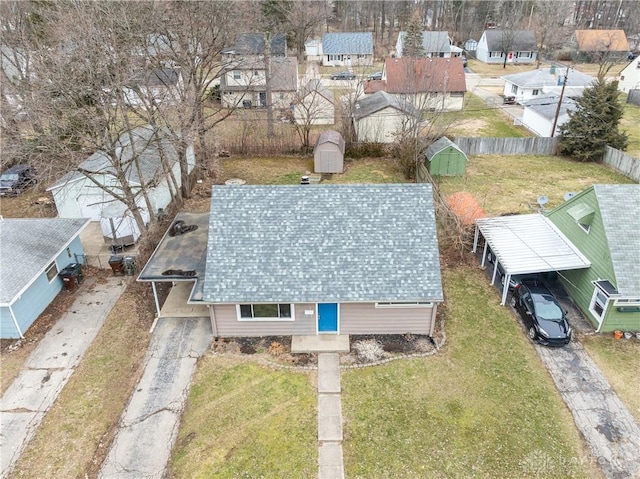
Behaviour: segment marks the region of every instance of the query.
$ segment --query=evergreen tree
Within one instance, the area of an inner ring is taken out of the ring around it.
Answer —
[[[619,124],[623,115],[624,109],[617,90],[617,82],[607,83],[603,77],[599,77],[591,87],[585,89],[582,97],[576,101],[576,110],[569,112],[569,120],[560,127],[560,133],[559,150],[560,154],[570,156],[580,161],[600,161],[607,145],[620,150],[625,150],[628,144],[628,136],[626,132],[619,131]]]
[[[425,55],[423,40],[423,25],[419,15],[414,13],[408,23],[407,30],[404,34],[403,39],[403,48],[402,57],[424,57]]]

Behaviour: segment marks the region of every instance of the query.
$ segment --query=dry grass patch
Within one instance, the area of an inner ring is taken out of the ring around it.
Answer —
[[[122,295],[108,316],[103,326],[74,373],[37,430],[33,439],[26,447],[12,474],[13,478],[72,478],[95,477],[101,465],[117,427],[121,414],[142,371],[143,360],[150,337],[148,331],[152,317],[152,299],[146,284],[132,283]]]
[[[442,193],[448,195],[458,191],[467,191],[474,195],[484,210],[490,215],[498,215],[508,213],[530,213],[537,210],[537,198],[543,195],[550,199],[545,208],[550,209],[561,204],[564,200],[564,194],[568,192],[579,192],[594,184],[626,184],[634,182],[630,179],[601,164],[577,162],[566,158],[550,156],[506,156],[488,155],[469,158],[466,176],[442,178],[440,184]]]
[[[638,380],[640,376],[640,341],[634,338],[616,340],[609,334],[582,337],[581,341],[587,351],[605,375],[612,386],[634,416],[640,423],[640,395],[638,391]]]
[[[624,107],[624,115],[620,123],[621,130],[626,131],[629,136],[629,142],[626,153],[640,159],[640,107],[625,102]]]

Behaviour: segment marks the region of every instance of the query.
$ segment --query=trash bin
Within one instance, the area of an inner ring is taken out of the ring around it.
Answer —
[[[123,259],[123,264],[122,262],[124,272],[126,275],[130,276],[134,274],[136,270],[135,257],[129,256],[125,256]]]
[[[114,275],[119,274],[125,274],[123,262],[124,258],[122,256],[114,255],[109,258],[109,264],[112,270]]]
[[[59,276],[60,276],[66,289],[72,293],[83,280],[82,269],[82,265],[79,263],[71,263],[59,272]]]

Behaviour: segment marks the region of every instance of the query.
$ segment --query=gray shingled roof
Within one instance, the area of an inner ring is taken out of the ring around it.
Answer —
[[[377,92],[366,96],[355,103],[354,118],[358,120],[388,107],[393,108],[408,115],[417,115],[418,111],[407,101],[400,100],[397,96],[392,95],[383,91],[379,91]]]
[[[422,31],[422,44],[425,53],[438,52],[448,53],[451,51],[451,47],[449,39],[448,32],[444,31]],[[402,38],[403,44],[408,32],[404,31],[399,34]]]
[[[458,145],[447,138],[448,137],[443,136],[428,146],[424,153],[427,160],[431,161],[436,154],[448,147],[453,147],[466,157],[466,154],[460,149]]]
[[[154,132],[153,127],[147,126],[145,127],[137,127],[131,132],[131,136],[127,133],[122,134],[118,142],[119,158],[122,163],[129,163],[125,168],[130,183],[137,184],[142,184],[142,180],[139,175],[134,163],[130,161],[133,156],[133,150],[130,145],[132,136],[145,185],[161,174],[163,170],[158,146],[156,142],[152,140]],[[99,174],[113,175],[114,171],[111,160],[105,152],[99,150],[78,166],[81,168]],[[160,129],[158,134],[162,135],[161,145],[166,158],[172,166],[178,159],[177,151],[170,140],[168,130]],[[84,178],[84,174],[77,171],[70,171],[46,190],[50,190],[61,187],[70,182]]]
[[[158,69],[154,69],[150,71],[140,71],[135,74],[132,79],[131,84],[138,86],[174,86],[178,84],[180,73],[180,69],[166,68],[160,68]]]
[[[44,219],[0,219],[0,304],[10,304],[32,282],[79,233],[90,220],[84,219],[71,219],[48,218]],[[75,258],[70,258],[69,263],[75,262]]]
[[[501,78],[523,88],[538,88],[558,86],[561,85],[558,77],[562,77],[565,73],[564,69],[560,69],[555,76],[546,69],[538,69],[536,70],[506,75]],[[571,70],[567,76],[567,87],[585,87],[589,86],[595,81],[594,77],[582,73],[576,70]]]
[[[510,51],[538,51],[535,33],[531,30],[510,31],[490,29],[484,32],[486,38],[489,51],[502,51],[503,47],[503,39],[511,44],[505,46],[509,47]]]
[[[536,112],[540,115],[547,119],[553,119],[555,116],[559,99],[559,95],[546,95],[529,100],[524,103],[524,107]],[[563,97],[562,105],[559,112],[559,117],[570,111],[576,110],[576,101],[568,97]]]
[[[429,184],[360,184],[356,185],[234,186],[213,186],[212,193],[207,258],[203,301],[213,303],[264,302],[350,302],[397,301],[442,301],[443,297],[432,190]]]
[[[327,143],[332,143],[338,146],[342,154],[344,154],[345,148],[345,142],[341,135],[338,131],[332,130],[324,130],[319,136],[316,142],[315,147],[316,149],[320,144]]]
[[[598,201],[616,279],[617,290],[622,294],[636,296],[640,295],[640,233],[640,185],[636,184],[593,185]]]
[[[338,54],[373,54],[373,36],[371,32],[362,32],[358,33],[324,33],[322,42],[323,55]]]
[[[233,53],[237,55],[259,55],[264,54],[265,44],[264,34],[260,33],[245,33],[237,36]],[[283,34],[273,34],[271,40],[271,55],[276,56],[286,56],[286,36]]]

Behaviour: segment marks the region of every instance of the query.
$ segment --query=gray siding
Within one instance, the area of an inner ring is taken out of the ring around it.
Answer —
[[[316,335],[316,304],[295,304],[295,321],[238,321],[237,317],[235,304],[217,304],[211,306],[210,309],[213,313],[211,318],[215,325],[214,330],[214,335],[221,337],[244,337],[278,335]],[[308,316],[304,314],[306,310],[312,310],[314,314]]]
[[[435,315],[436,307],[430,308],[376,308],[374,303],[340,303],[339,316],[340,320],[339,325],[340,334],[403,334],[408,333],[431,335],[432,319]]]

